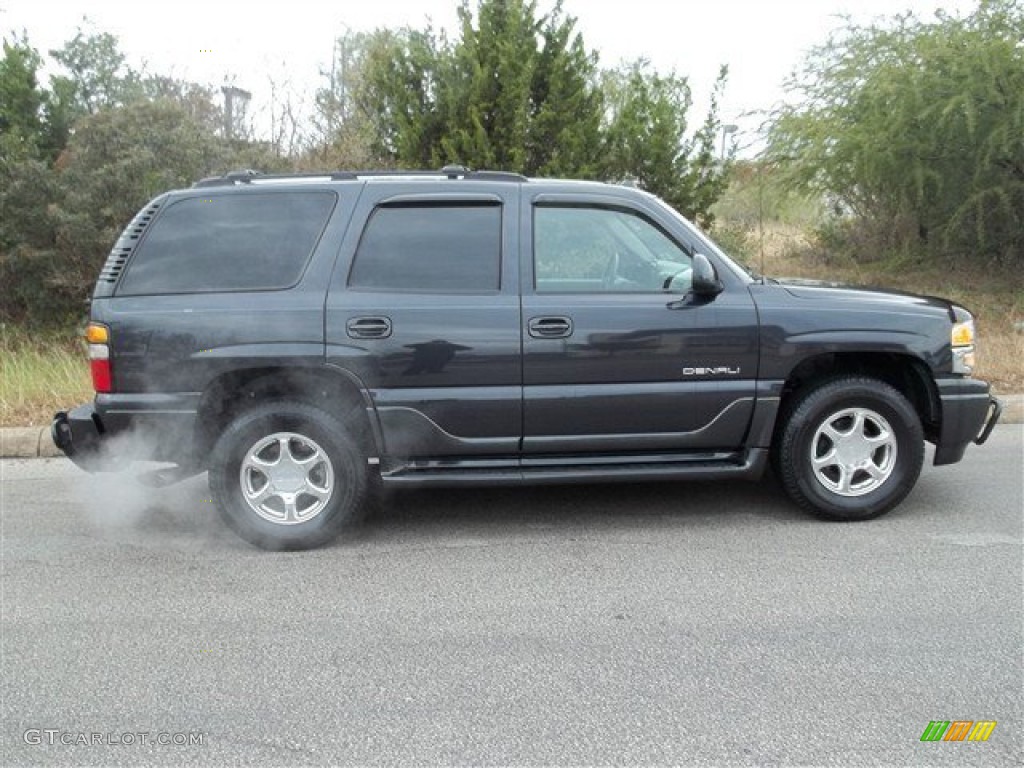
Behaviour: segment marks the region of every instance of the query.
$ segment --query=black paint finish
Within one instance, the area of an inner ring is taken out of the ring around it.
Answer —
[[[147,207],[118,243],[116,269],[108,265],[94,295],[91,319],[109,326],[115,391],[61,421],[58,431],[69,455],[81,456],[71,442],[93,446],[124,430],[142,428],[167,435],[165,455],[183,463],[202,465],[208,445],[192,438],[212,415],[239,406],[227,400],[203,411],[228,382],[245,381],[248,374],[287,382],[314,375],[328,398],[351,392],[366,411],[383,480],[397,484],[583,481],[606,478],[756,477],[762,471],[780,407],[794,374],[814,365],[820,374],[837,355],[867,356],[896,368],[907,363],[924,372],[938,421],[933,428],[939,464],[957,460],[981,427],[988,386],[952,375],[951,323],[967,315],[944,300],[799,282],[755,281],[681,217],[642,191],[595,183],[475,178],[388,177],[370,180],[355,178],[267,183],[260,195],[287,194],[293,189],[330,191],[338,196],[334,211],[297,284],[280,290],[119,297],[116,283],[145,248],[145,235],[174,202],[186,198],[254,194],[245,184],[169,192]],[[623,262],[636,269],[636,253],[615,254],[599,277],[564,281],[571,293],[535,292],[533,211],[539,206],[572,206],[624,212],[655,229],[688,257],[705,254],[721,282],[721,293],[698,296],[670,280],[671,289],[630,291],[630,279],[613,274]],[[354,269],[367,223],[380,211],[379,222],[419,221],[432,240],[420,250],[416,232],[377,230],[372,245],[379,260],[381,242],[402,250],[393,262],[409,270],[389,287],[387,272]],[[466,258],[495,259],[497,272],[437,281],[434,268],[444,268],[446,248]],[[463,218],[499,228],[492,236],[460,229],[460,206],[476,212]]]

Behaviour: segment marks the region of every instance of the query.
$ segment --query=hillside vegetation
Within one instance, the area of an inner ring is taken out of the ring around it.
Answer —
[[[462,0],[457,31],[449,37],[431,28],[380,29],[337,39],[309,120],[301,118],[285,82],[271,82],[270,134],[256,135],[246,92],[233,87],[231,109],[216,88],[131,67],[113,34],[86,27],[59,49],[40,54],[25,33],[4,32],[0,73],[0,319],[3,347],[0,424],[44,423],[54,409],[89,395],[79,332],[94,279],[121,229],[150,197],[206,176],[243,168],[276,171],[343,168],[435,168],[450,162],[498,170],[638,183],[712,231],[727,249],[765,273],[820,278],[945,295],[975,311],[981,334],[980,371],[1004,391],[1024,391],[1021,323],[1024,316],[1024,5],[1017,0],[982,0],[964,17],[941,13],[928,20],[904,14],[863,26],[845,23],[811,52],[790,81],[790,97],[765,123],[766,152],[754,161],[734,163],[719,120],[718,102],[728,82],[724,67],[713,87],[708,114],[693,117],[690,85],[684,73],[659,72],[643,59],[605,68],[558,3],[526,0]]]

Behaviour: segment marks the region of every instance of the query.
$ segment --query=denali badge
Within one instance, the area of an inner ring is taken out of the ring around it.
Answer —
[[[683,376],[731,375],[740,375],[740,367],[717,366],[719,367],[683,367]]]

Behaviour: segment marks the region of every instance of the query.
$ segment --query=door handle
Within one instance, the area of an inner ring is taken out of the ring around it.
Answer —
[[[348,336],[355,339],[381,339],[390,337],[392,332],[392,325],[390,319],[386,317],[358,317],[349,319],[346,323],[346,331]]]
[[[531,337],[545,339],[564,338],[572,335],[573,327],[571,318],[562,316],[547,316],[532,318],[528,322],[528,332]]]

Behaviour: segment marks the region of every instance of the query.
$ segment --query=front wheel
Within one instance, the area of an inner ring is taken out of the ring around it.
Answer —
[[[332,541],[346,525],[357,520],[364,508],[366,473],[360,451],[339,419],[326,412],[303,403],[272,400],[243,413],[227,426],[214,448],[210,477],[210,489],[228,525],[244,539],[264,549],[307,549]]]
[[[920,473],[924,457],[923,432],[917,413],[905,397],[893,387],[875,379],[851,376],[827,381],[802,394],[785,416],[775,450],[780,479],[790,497],[808,511],[827,519],[848,521],[872,519],[891,509],[903,500],[913,487]]]

